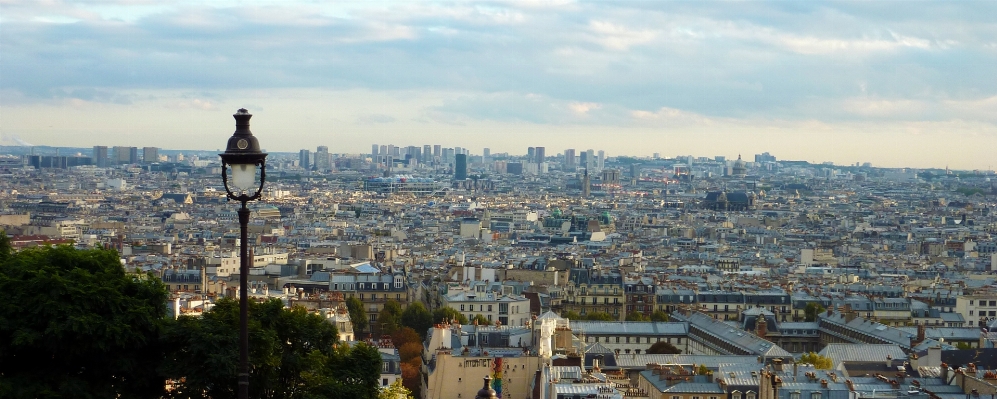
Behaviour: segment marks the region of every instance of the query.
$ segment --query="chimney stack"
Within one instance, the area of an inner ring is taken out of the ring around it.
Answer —
[[[759,314],[759,315],[756,321],[756,329],[755,334],[763,339],[766,335],[767,331],[767,323],[766,319],[763,314]]]

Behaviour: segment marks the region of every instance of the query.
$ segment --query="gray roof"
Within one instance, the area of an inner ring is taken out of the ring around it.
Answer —
[[[699,340],[696,334],[707,334],[718,338],[751,354],[769,357],[792,357],[790,353],[772,342],[751,333],[729,325],[706,314],[698,312],[694,312],[686,316],[676,312],[672,316],[678,320],[687,320],[690,324],[690,338]]]
[[[686,335],[688,331],[686,322],[629,322],[625,321],[619,322],[589,321],[572,321],[571,327],[575,334],[598,335],[651,335],[655,336],[666,335]]]
[[[819,354],[823,356],[831,358],[834,363],[836,369],[842,362],[851,361],[880,361],[885,362],[888,355],[894,360],[903,360],[907,359],[907,355],[901,347],[897,345],[885,344],[856,344],[830,343]]]

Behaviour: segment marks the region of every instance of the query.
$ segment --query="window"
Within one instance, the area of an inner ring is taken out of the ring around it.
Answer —
[[[738,390],[733,390],[731,394],[731,399],[742,399],[742,393]]]
[[[811,398],[812,399],[821,399],[821,393],[819,392],[814,392],[810,394]]]
[[[489,312],[493,311],[493,305],[488,305],[488,310]]]
[[[756,399],[756,393],[752,391],[749,391],[747,394],[747,395],[746,399]]]
[[[460,308],[461,311],[465,311],[465,306],[466,305],[462,304],[461,303]]]
[[[791,392],[789,396],[789,399],[800,399],[800,392]]]

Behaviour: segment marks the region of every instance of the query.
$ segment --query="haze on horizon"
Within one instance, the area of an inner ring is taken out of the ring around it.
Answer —
[[[997,2],[584,2],[562,1],[415,2],[212,1],[143,2],[130,0],[81,2],[0,0],[0,144],[15,145],[14,137],[31,144],[64,146],[121,145],[192,149],[219,149],[233,129],[232,112],[244,106],[254,114],[253,130],[268,151],[293,151],[327,144],[332,152],[369,152],[371,143],[403,145],[438,144],[521,154],[530,146],[545,146],[549,155],[567,148],[604,150],[611,155],[746,155],[768,151],[780,159],[900,166],[994,170],[997,128]]]

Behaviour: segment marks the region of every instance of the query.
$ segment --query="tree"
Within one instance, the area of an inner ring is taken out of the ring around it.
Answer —
[[[563,311],[561,317],[571,320],[582,320],[584,319],[578,312],[570,310],[566,310],[568,311]]]
[[[416,343],[421,345],[422,339],[416,331],[411,328],[407,327],[402,327],[396,331],[391,337],[392,343],[395,348],[400,348],[406,344],[411,343]]]
[[[798,362],[803,363],[811,364],[817,369],[830,369],[833,367],[833,363],[832,359],[828,357],[822,356],[814,352],[804,353]]]
[[[609,314],[605,312],[593,312],[584,317],[586,320],[597,321],[616,321],[616,318]]]
[[[402,384],[402,380],[397,380],[388,387],[382,390],[379,394],[378,399],[413,399],[412,392]]]
[[[376,326],[380,335],[391,335],[400,327],[402,311],[400,303],[393,299],[389,299],[384,305],[381,311],[379,312]]]
[[[661,310],[658,310],[653,312],[651,316],[651,320],[657,322],[666,322],[670,320],[670,316],[665,312]]]
[[[66,246],[31,248],[13,254],[5,233],[0,233],[0,292],[4,293],[0,305],[0,397],[60,397],[101,398],[120,397],[151,398],[163,396],[163,381],[155,372],[162,359],[158,337],[166,317],[168,292],[160,280],[151,276],[125,273],[115,251],[99,249],[79,250]]]
[[[362,331],[367,329],[369,321],[366,311],[362,302],[357,297],[351,297],[347,299],[346,304],[349,314],[351,323],[358,337]]]
[[[13,255],[13,251],[12,245],[10,239],[6,234],[5,230],[0,230],[0,266]]]
[[[325,356],[320,353],[312,353],[311,357],[318,365],[313,372],[304,373],[304,384],[310,389],[301,396],[305,399],[340,398],[375,399],[379,396],[380,376],[382,361],[378,349],[365,343],[360,343],[354,346],[340,344],[335,346],[333,356]]]
[[[663,341],[659,341],[652,345],[646,352],[648,354],[681,354],[682,351],[669,342]]]
[[[450,307],[440,307],[433,311],[433,323],[442,323],[443,321],[456,320],[460,324],[465,325],[469,323],[467,317],[457,311],[457,310]]]
[[[476,321],[478,325],[490,325],[491,323],[486,317],[480,314],[476,314],[472,319],[471,322],[473,325]]]
[[[413,302],[401,313],[401,325],[407,327],[414,329],[423,339],[433,325],[433,316],[425,307],[421,302]]]
[[[956,343],[956,348],[960,350],[966,350],[973,349],[971,345],[972,344],[970,344],[966,342],[960,342]]]
[[[826,310],[821,304],[814,302],[809,302],[805,308],[805,321],[810,322],[816,321],[818,315]]]
[[[635,311],[631,311],[633,312],[628,313],[625,319],[627,321],[631,321],[640,322],[649,321],[649,318],[642,314],[642,313]]]
[[[697,375],[708,375],[712,374],[712,371],[704,364],[700,364],[696,371]]]

